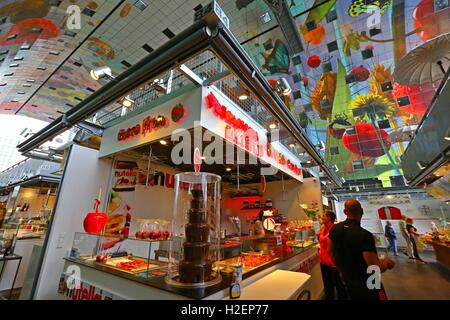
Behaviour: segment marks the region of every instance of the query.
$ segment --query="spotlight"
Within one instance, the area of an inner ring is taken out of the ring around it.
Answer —
[[[131,99],[129,95],[127,96],[123,98],[122,98],[120,102],[123,107],[129,108],[134,105],[135,101]]]
[[[168,144],[166,140],[160,140],[159,142],[161,143],[159,144],[166,145]]]
[[[300,151],[299,156],[304,156],[305,154],[304,150],[303,152],[301,152]]]
[[[90,76],[95,80],[97,80],[105,78],[113,79],[112,72],[110,67],[105,66],[97,69],[92,69],[90,72]]]
[[[239,82],[236,87],[236,95],[237,95],[239,100],[243,101],[248,99],[249,95],[248,89],[247,91],[240,82]]]
[[[286,78],[280,78],[277,82],[275,88],[278,93],[278,94],[287,96],[288,95],[292,92],[292,89],[289,84]]]
[[[269,124],[269,128],[272,129],[276,129],[277,127],[277,123],[275,122],[273,122]]]
[[[296,144],[293,143],[289,144],[290,149],[291,148],[294,148],[296,146],[294,145]]]
[[[157,92],[162,93],[166,93],[167,88],[165,84],[163,79],[155,79],[151,84]]]
[[[307,164],[311,164],[312,162],[313,161],[310,160],[306,161]]]

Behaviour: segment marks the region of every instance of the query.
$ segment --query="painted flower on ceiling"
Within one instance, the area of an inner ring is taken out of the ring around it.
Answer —
[[[320,80],[316,83],[316,87],[311,94],[310,100],[313,107],[319,114],[319,117],[324,120],[326,120],[331,116],[332,112],[332,107],[334,99],[336,89],[337,75],[335,72],[327,72],[322,74]]]

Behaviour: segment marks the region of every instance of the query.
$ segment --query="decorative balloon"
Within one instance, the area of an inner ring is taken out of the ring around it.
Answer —
[[[308,66],[312,68],[318,68],[320,66],[321,62],[321,58],[317,55],[312,55],[308,58],[307,62]]]
[[[356,81],[359,82],[363,82],[367,80],[370,76],[370,71],[361,65],[353,68],[350,70],[349,74],[354,76]]]
[[[102,231],[105,226],[106,226],[107,220],[108,218],[106,213],[100,212],[98,211],[101,201],[100,202],[101,195],[101,191],[100,189],[99,195],[97,199],[95,199],[95,203],[94,206],[95,212],[88,212],[83,222],[83,225],[85,232],[92,234],[97,234]]]
[[[377,136],[374,125],[370,123],[360,122],[354,125],[355,130],[354,134],[349,134],[347,130],[342,137],[342,142],[345,148],[352,153],[360,156],[369,157],[377,157],[381,156],[385,154],[382,146]],[[388,133],[382,129],[378,129],[384,144],[389,151],[391,144],[388,140]]]

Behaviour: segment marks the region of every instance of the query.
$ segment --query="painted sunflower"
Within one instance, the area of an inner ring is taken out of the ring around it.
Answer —
[[[359,119],[363,120],[365,116],[372,118],[378,117],[380,119],[384,119],[388,117],[392,116],[395,111],[395,104],[391,101],[385,97],[377,94],[364,94],[358,95],[355,99],[350,102],[349,108],[353,113],[354,117],[359,117]]]

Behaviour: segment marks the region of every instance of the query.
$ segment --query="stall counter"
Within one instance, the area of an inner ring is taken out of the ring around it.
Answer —
[[[64,269],[67,274],[78,271],[81,276],[80,290],[73,290],[67,287],[67,275],[62,275],[58,289],[55,284],[55,293],[57,293],[57,299],[90,300],[97,299],[123,299],[142,300],[167,299],[172,300],[197,299],[216,300],[227,299],[229,295],[229,289],[231,278],[226,275],[222,275],[223,279],[221,283],[207,288],[185,289],[168,286],[165,282],[163,275],[151,278],[143,278],[128,276],[124,273],[105,267],[85,263],[76,259],[66,258]],[[317,247],[313,246],[298,251],[285,259],[280,260],[275,264],[268,264],[265,268],[246,274],[241,284],[243,295],[247,287],[277,270],[289,270],[299,272],[306,272],[310,273],[310,279],[303,283],[299,283],[299,288],[295,288],[293,292],[287,295],[292,296],[297,289],[308,290],[311,294],[311,299],[317,299],[321,294],[323,289],[318,258]]]

